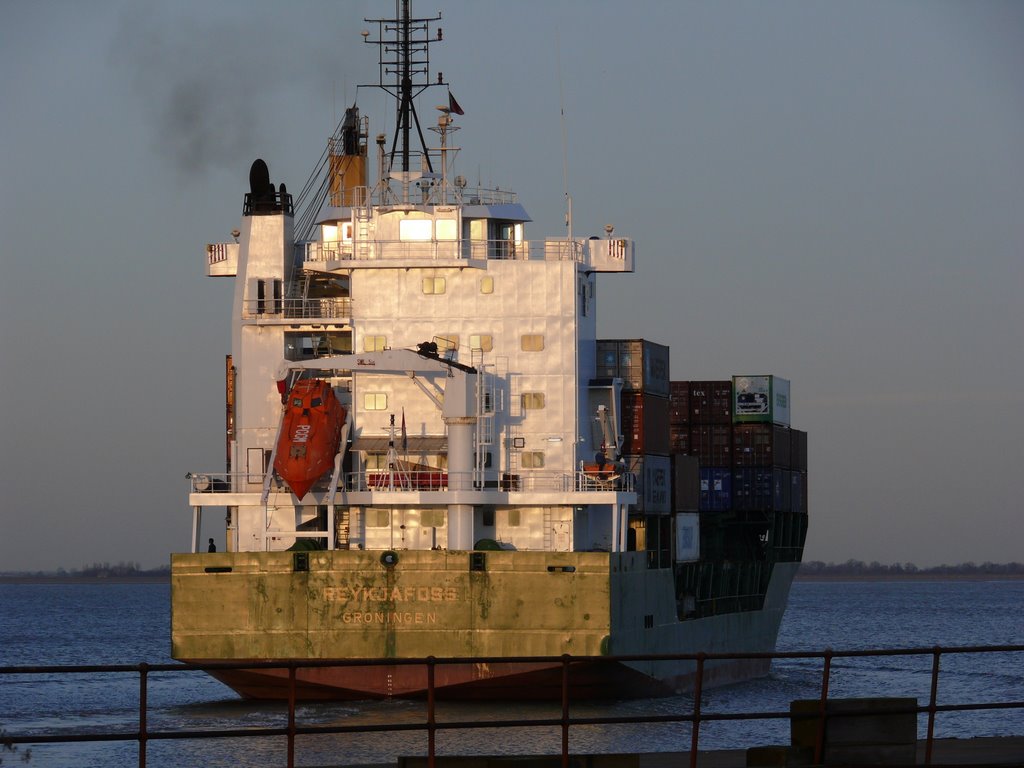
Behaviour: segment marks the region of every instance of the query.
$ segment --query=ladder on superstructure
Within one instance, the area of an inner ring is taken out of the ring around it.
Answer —
[[[474,487],[478,489],[485,487],[487,468],[486,456],[495,443],[495,414],[498,409],[496,381],[501,377],[497,366],[483,365],[483,350],[473,349],[471,353],[471,363],[478,371],[476,394],[476,412],[477,416],[476,427],[474,474]],[[507,358],[499,358],[499,365],[503,359],[507,369]]]

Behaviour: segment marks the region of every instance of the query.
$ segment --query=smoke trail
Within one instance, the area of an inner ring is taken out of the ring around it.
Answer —
[[[357,26],[337,27],[337,16],[318,6],[281,6],[226,6],[235,13],[229,18],[217,15],[224,7],[195,7],[180,16],[176,8],[134,5],[123,15],[111,59],[135,93],[140,113],[152,127],[156,148],[182,175],[195,176],[215,167],[235,170],[246,166],[286,129],[291,111],[324,105],[317,117],[330,113],[330,81],[343,73],[340,51],[353,49],[358,43]]]

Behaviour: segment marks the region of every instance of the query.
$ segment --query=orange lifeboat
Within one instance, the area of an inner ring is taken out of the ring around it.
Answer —
[[[338,452],[346,413],[328,383],[320,379],[303,379],[296,382],[286,397],[286,408],[276,450],[274,468],[285,481],[297,497],[301,499],[320,476],[333,467],[335,456]]]

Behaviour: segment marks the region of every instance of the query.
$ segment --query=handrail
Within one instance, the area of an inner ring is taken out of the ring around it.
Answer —
[[[453,473],[439,468],[430,470],[404,470],[393,475],[393,483],[387,470],[372,469],[360,472],[345,473],[339,488],[349,492],[452,491],[497,490],[520,492],[565,492],[611,491],[634,492],[636,477],[630,473],[603,480],[581,471],[568,473],[562,472],[525,471],[501,480],[494,478],[497,488],[479,488],[475,472]],[[186,475],[193,494],[243,493],[251,491],[247,486],[262,485],[264,475],[241,472],[191,472]],[[274,489],[281,491],[285,490],[283,484]],[[233,481],[238,489],[232,492]]]
[[[243,319],[268,319],[276,317],[283,319],[315,319],[322,318],[335,319],[352,317],[352,299],[347,297],[310,297],[304,298],[286,297],[279,299],[246,299],[243,304]]]
[[[940,713],[991,710],[1024,709],[1024,700],[976,703],[938,704],[937,693],[942,655],[993,653],[1024,653],[1024,645],[973,646],[858,650],[790,651],[763,653],[708,653],[606,656],[493,657],[315,660],[282,662],[212,662],[201,665],[171,664],[44,666],[0,666],[0,677],[35,674],[138,673],[140,688],[138,731],[91,731],[72,734],[22,735],[4,733],[4,745],[117,741],[138,741],[138,766],[145,768],[147,743],[156,740],[286,736],[288,768],[295,766],[295,743],[298,736],[389,731],[426,731],[428,738],[428,766],[435,766],[437,732],[446,730],[518,727],[561,727],[561,760],[563,768],[569,765],[569,728],[581,725],[690,722],[692,726],[689,766],[696,768],[701,724],[715,721],[786,719],[800,717],[790,712],[762,711],[736,713],[704,712],[700,706],[705,666],[708,661],[768,659],[821,659],[823,663],[818,713],[804,717],[818,719],[814,764],[821,764],[824,748],[824,730],[832,660],[839,658],[902,656],[932,656],[931,691],[927,705],[887,710],[891,714],[928,714],[924,765],[931,765],[935,716]],[[147,723],[147,686],[150,673],[237,669],[288,669],[288,725],[284,728],[249,728],[158,731],[149,730]],[[425,665],[427,669],[427,713],[424,722],[366,725],[302,726],[296,722],[296,671],[303,668],[382,665],[392,666]],[[562,665],[561,713],[560,717],[477,721],[436,721],[435,672],[437,665],[475,663],[498,663],[548,663]],[[669,660],[697,662],[692,711],[675,714],[587,717],[570,717],[569,667],[576,662],[644,662]],[[845,714],[859,714],[853,708]]]
[[[308,264],[345,261],[445,260],[536,260],[585,262],[587,255],[586,241],[579,239],[507,240],[444,240],[434,239],[417,241],[381,240],[355,241],[310,241],[302,245],[303,250],[302,261]]]

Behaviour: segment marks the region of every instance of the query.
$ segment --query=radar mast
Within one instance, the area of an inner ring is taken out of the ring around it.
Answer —
[[[365,43],[378,45],[379,51],[379,83],[358,86],[380,88],[397,100],[397,113],[395,131],[388,157],[388,175],[399,170],[404,174],[410,173],[410,135],[414,123],[427,171],[433,173],[433,168],[413,99],[428,88],[434,86],[446,86],[442,73],[438,72],[436,81],[431,82],[429,59],[429,46],[442,40],[443,34],[441,27],[431,28],[441,20],[441,14],[428,18],[411,18],[411,0],[396,0],[396,14],[400,18],[386,19],[363,19],[368,23],[375,23],[378,27],[377,39],[370,39],[370,32],[362,32]],[[400,169],[395,163],[400,157]]]

